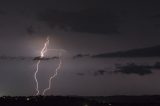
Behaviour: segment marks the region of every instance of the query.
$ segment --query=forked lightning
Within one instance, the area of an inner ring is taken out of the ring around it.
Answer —
[[[59,53],[59,62],[58,66],[55,71],[55,75],[54,73],[49,79],[49,84],[47,88],[43,90],[43,93],[41,94],[45,95],[45,94],[51,87],[52,79],[56,77],[60,68],[61,68],[62,63],[61,56],[61,51],[64,52],[66,51],[62,49],[50,49],[46,48],[49,46],[49,37],[47,37],[46,42],[45,42],[43,47],[40,53],[40,58],[42,58],[46,55],[44,54],[48,52],[46,51],[58,51]],[[34,76],[34,77],[36,84],[36,91],[37,91],[36,95],[39,95],[40,94],[39,87],[39,83],[37,79],[37,74],[39,70],[39,66],[41,61],[41,59],[39,59],[36,65],[36,70]]]

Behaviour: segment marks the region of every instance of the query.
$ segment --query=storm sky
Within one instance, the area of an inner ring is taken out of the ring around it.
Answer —
[[[46,93],[49,95],[88,95],[94,96],[125,95],[160,94],[160,87],[159,80],[160,74],[159,69],[152,69],[153,72],[143,76],[133,72],[133,74],[119,73],[114,73],[116,64],[120,64],[125,65],[129,63],[133,63],[143,65],[153,65],[160,60],[158,57],[132,58],[93,58],[93,56],[105,53],[110,53],[120,51],[125,51],[140,48],[154,47],[155,46],[160,45],[160,9],[159,4],[160,3],[146,0],[145,2],[135,1],[124,1],[116,0],[112,1],[102,0],[39,0],[35,1],[31,0],[16,1],[10,0],[1,0],[0,3],[0,96],[5,95],[35,95],[35,85],[34,76],[36,61],[32,58],[40,56],[40,51],[42,48],[47,36],[50,36],[50,43],[49,48],[64,49],[68,52],[63,53],[63,65],[56,79],[53,80],[52,89]],[[55,59],[50,59],[52,60],[43,61],[40,67],[40,71],[38,75],[41,90],[47,86],[47,82],[49,75],[53,74],[58,61]],[[49,52],[46,56],[53,57],[58,55],[54,52]]]

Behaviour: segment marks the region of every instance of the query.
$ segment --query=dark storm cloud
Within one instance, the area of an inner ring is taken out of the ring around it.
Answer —
[[[138,65],[134,63],[130,63],[126,65],[122,66],[120,65],[116,65],[116,71],[113,72],[115,73],[119,73],[126,74],[130,75],[128,74],[136,74],[141,76],[151,74],[153,73],[152,69],[160,69],[160,62],[157,62],[153,65]]]
[[[94,55],[91,57],[96,58],[101,58],[116,57],[160,57],[160,45],[156,45],[158,46],[155,46],[144,48],[135,49],[126,51],[120,51],[112,53],[105,53]]]
[[[16,61],[21,60],[32,60],[34,61],[39,60],[43,60],[45,61],[57,59],[60,57],[46,57],[42,58],[38,57],[31,57],[17,56],[8,56],[2,55],[1,57],[0,55],[0,60],[18,60]]]
[[[88,57],[93,58],[112,58],[121,57],[125,58],[132,57],[140,57],[138,58],[143,57],[160,57],[160,45],[156,45],[156,46],[147,47],[143,48],[132,49],[124,51],[119,51],[115,52],[105,53],[93,54],[95,55],[91,54],[78,54],[74,56],[73,55],[73,59],[84,58]]]
[[[41,58],[40,56],[38,57],[36,57],[32,60],[50,60],[59,59],[59,57],[47,57],[49,58],[45,57]]]
[[[149,75],[153,73],[153,69],[160,69],[160,62],[156,61],[158,62],[156,62],[152,65],[139,65],[135,63],[128,63],[124,65],[119,64],[115,64],[115,70],[113,71],[109,71],[102,69],[101,69],[94,71],[88,73],[88,72],[83,73],[81,72],[75,74],[78,76],[85,76],[85,75],[97,77],[98,76],[103,76],[107,74],[117,74],[119,73],[127,75],[135,74],[140,76]]]
[[[108,73],[108,72],[102,69],[97,70],[92,72],[86,73],[88,72],[84,73],[80,72],[76,73],[77,76],[83,76],[87,75],[96,76],[94,77],[98,76],[102,76],[106,74],[104,73]]]
[[[107,34],[115,34],[119,33],[118,29],[119,17],[120,16],[118,16],[112,12],[105,8],[88,8],[90,9],[86,9],[72,12],[70,11],[50,10],[52,9],[50,9],[45,11],[38,14],[37,16],[39,21],[45,22],[51,29],[55,28],[64,29],[62,30],[67,30],[69,29],[76,32],[94,33]]]
[[[32,57],[28,57],[18,56],[19,57],[13,56],[8,56],[2,55],[1,57],[0,55],[0,60],[21,60],[32,59]]]
[[[142,65],[136,65],[135,63],[132,63],[128,64],[124,66],[117,66],[117,70],[113,72],[115,73],[119,73],[131,75],[129,74],[136,74],[141,76],[151,74],[152,73],[151,68],[150,66]]]
[[[108,53],[101,53],[93,55],[91,54],[78,54],[74,56],[73,55],[73,59],[83,58],[87,57],[96,58],[106,58],[121,57],[125,58],[130,57],[160,57],[160,45],[157,45],[155,46],[143,48],[133,49],[125,51],[120,51]]]
[[[86,57],[90,57],[90,55],[88,54],[78,54],[74,56],[73,55],[73,59],[81,58]]]
[[[104,75],[107,71],[103,70],[98,70],[94,72],[93,75],[96,76],[100,76]]]

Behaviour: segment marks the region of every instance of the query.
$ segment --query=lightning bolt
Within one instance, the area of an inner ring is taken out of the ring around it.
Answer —
[[[54,73],[49,79],[49,84],[48,88],[44,89],[44,90],[42,94],[45,95],[45,92],[49,90],[51,87],[52,79],[56,77],[60,68],[61,68],[62,63],[61,56],[61,52],[59,52],[59,62],[58,66],[55,71],[55,75]],[[46,52],[49,51],[60,51],[65,52],[65,50],[61,49],[47,49],[47,48],[49,44],[49,37],[47,37],[46,42],[45,42],[43,47],[40,53],[40,58],[43,58]],[[37,78],[37,74],[39,70],[39,65],[41,61],[42,60],[39,60],[36,65],[36,70],[34,76],[34,77],[36,84],[36,92],[37,90],[36,96],[39,95],[40,91],[39,90],[39,84]]]
[[[59,62],[58,66],[55,71],[55,74],[52,74],[54,75],[49,78],[49,84],[48,88],[44,89],[43,93],[41,94],[45,95],[45,92],[49,90],[51,87],[52,79],[56,77],[60,68],[61,68],[62,63],[61,56],[61,51],[59,54]]]
[[[37,63],[36,67],[36,71],[34,75],[34,76],[36,83],[36,91],[37,91],[36,95],[39,95],[39,87],[37,78],[37,74],[39,69],[40,59]]]
[[[36,95],[39,95],[39,84],[37,78],[37,74],[39,70],[39,65],[41,61],[42,60],[39,60],[36,65],[36,71],[34,75],[34,76],[36,83],[36,91],[37,91]],[[43,58],[45,53],[47,52],[47,47],[49,44],[49,37],[47,37],[47,41],[45,42],[44,46],[41,51],[40,54],[40,58]]]

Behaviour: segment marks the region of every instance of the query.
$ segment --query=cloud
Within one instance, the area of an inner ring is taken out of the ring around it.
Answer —
[[[101,58],[116,57],[159,57],[160,55],[160,45],[156,45],[158,46],[154,46],[145,48],[141,48],[124,51],[120,51],[111,53],[102,53],[94,55],[91,56],[94,58]]]
[[[80,72],[76,73],[77,76],[83,76],[87,75],[96,76],[102,76],[106,74],[104,73],[108,73],[108,72],[102,69],[99,70],[91,72],[84,72],[86,73]]]
[[[94,72],[93,75],[96,76],[100,76],[104,75],[107,71],[103,70],[98,70]]]
[[[10,56],[2,55],[1,57],[0,55],[0,60],[21,60],[32,59],[32,57],[28,57],[18,56],[19,57],[15,56]]]
[[[108,53],[101,53],[93,55],[91,54],[78,54],[74,56],[73,55],[73,59],[88,57],[95,58],[112,58],[121,57],[125,58],[132,57],[160,57],[160,45],[157,45],[155,46],[143,48],[133,49],[125,51],[120,51]]]
[[[131,75],[129,74],[136,74],[142,76],[147,75],[152,73],[151,67],[147,65],[137,65],[134,63],[130,63],[124,66],[117,66],[116,69],[117,67],[116,71],[113,72],[115,73],[119,73]]]
[[[59,59],[59,57],[47,57],[49,58],[45,57],[41,58],[40,56],[38,57],[36,57],[32,60],[50,60]]]
[[[78,54],[74,56],[73,55],[73,59],[81,58],[86,57],[90,57],[90,55],[88,54]]]
[[[156,62],[152,65],[138,65],[134,63],[127,63],[126,65],[116,64],[115,65],[115,69],[114,71],[110,71],[102,69],[101,69],[94,71],[90,72],[86,72],[85,73],[83,72],[79,72],[75,74],[78,76],[83,76],[87,75],[91,76],[90,75],[95,77],[99,76],[103,76],[107,74],[117,74],[119,73],[128,75],[135,74],[141,76],[148,75],[153,73],[153,70],[151,69],[160,69],[160,62]]]
[[[119,33],[118,28],[119,18],[120,20],[119,16],[117,16],[110,11],[106,9],[102,8],[89,8],[91,9],[87,9],[79,11],[72,12],[68,11],[53,10],[49,9],[43,12],[39,13],[38,12],[37,18],[39,21],[44,22],[48,25],[51,29],[59,27],[58,28],[60,29],[67,30],[68,28],[73,31],[78,32],[92,33],[105,34],[117,34]]]
[[[0,60],[31,60],[36,61],[37,60],[41,60],[45,61],[58,59],[59,57],[54,56],[56,57],[46,57],[42,58],[38,57],[32,57],[18,56],[8,56],[2,55],[1,57],[0,55]]]

